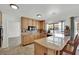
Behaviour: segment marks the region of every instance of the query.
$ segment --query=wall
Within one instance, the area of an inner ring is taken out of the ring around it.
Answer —
[[[7,22],[8,18],[7,20],[7,14],[6,16],[3,12],[2,14],[2,20],[3,32],[3,43],[2,41],[3,45],[2,43],[2,48],[4,48],[8,47],[8,41],[7,28]]]
[[[71,26],[70,25],[70,17],[67,17],[65,20],[65,25]]]
[[[10,43],[9,42],[10,38],[20,37],[18,38],[20,39],[15,39],[16,43],[16,45],[19,45],[21,42],[21,36],[20,23],[20,17],[16,18],[16,16],[9,14],[5,13],[4,12],[2,16],[3,20],[3,43],[2,47],[4,48],[9,47]],[[13,46],[15,45],[14,43]],[[19,21],[16,21],[17,20]]]
[[[8,20],[8,29],[7,27],[8,31],[8,37],[19,37],[20,35],[20,22],[9,22]]]
[[[1,13],[3,14],[2,17],[3,25],[2,23],[3,27],[3,43],[2,47],[4,48],[9,47],[10,44],[9,43],[8,39],[11,38],[16,37],[20,37],[20,38],[20,39],[16,40],[18,39],[13,40],[18,42],[16,42],[17,44],[15,45],[19,45],[21,43],[21,36],[20,36],[21,34],[21,33],[20,24],[21,26],[20,21],[20,17],[18,17],[18,16],[5,13]],[[70,18],[68,17],[65,22],[65,25],[69,25],[70,27]],[[14,46],[14,45],[13,44],[13,46]]]
[[[2,26],[2,14],[0,10],[0,26]]]

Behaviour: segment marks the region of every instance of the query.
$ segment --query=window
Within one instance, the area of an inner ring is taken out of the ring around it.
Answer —
[[[47,24],[47,30],[52,30],[62,32],[64,32],[64,21],[61,22],[49,24]]]

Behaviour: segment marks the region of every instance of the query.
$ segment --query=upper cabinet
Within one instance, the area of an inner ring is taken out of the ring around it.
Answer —
[[[45,29],[45,20],[41,20],[43,21],[40,21],[40,29],[43,30]]]
[[[32,19],[29,18],[28,21],[28,26],[32,26]]]
[[[40,29],[40,21],[37,21],[37,29]]]
[[[35,26],[35,20],[32,20],[32,26]]]
[[[35,26],[37,28],[35,29],[44,30],[45,28],[45,21],[43,20],[39,21],[41,20],[36,20],[31,18],[23,17],[21,17],[21,28],[24,29],[28,29],[28,26]]]
[[[40,29],[37,27],[39,27],[38,23],[40,22],[36,20],[35,23],[37,29]]]
[[[28,29],[29,23],[29,22],[28,18],[21,17],[21,28],[24,29]]]
[[[2,26],[2,14],[0,10],[0,26]]]

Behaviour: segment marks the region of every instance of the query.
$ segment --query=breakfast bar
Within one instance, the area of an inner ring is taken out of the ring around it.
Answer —
[[[37,40],[34,41],[34,48],[35,46],[34,53],[36,55],[59,55],[61,50],[62,50],[67,43],[70,39],[70,36],[61,36],[63,37],[57,36],[51,36],[49,37],[48,37]]]

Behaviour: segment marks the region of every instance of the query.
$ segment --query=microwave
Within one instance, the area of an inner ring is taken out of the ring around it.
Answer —
[[[28,26],[28,31],[32,31],[36,30],[36,27],[34,26]]]

